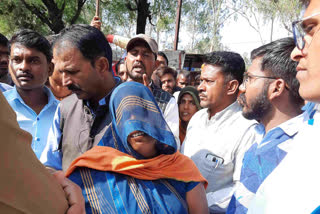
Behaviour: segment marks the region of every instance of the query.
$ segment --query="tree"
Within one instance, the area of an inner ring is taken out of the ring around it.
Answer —
[[[301,5],[299,0],[243,0],[234,2],[232,9],[239,15],[246,19],[249,25],[257,32],[263,45],[266,42],[263,38],[263,34],[261,29],[264,28],[270,23],[269,29],[270,27],[269,42],[273,41],[274,27],[274,22],[280,22],[288,32],[292,32],[291,28],[291,24],[292,20],[298,19],[301,9]]]
[[[14,29],[23,27],[24,28],[30,28],[36,30],[40,32],[44,32],[48,33],[50,31],[57,33],[61,30],[68,24],[74,24],[78,19],[81,13],[81,11],[86,1],[87,0],[66,1],[68,0],[1,0],[0,7],[0,22],[6,29],[10,27]]]
[[[224,49],[220,41],[221,37],[220,32],[224,25],[235,12],[229,9],[228,0],[221,0],[217,1],[213,0],[188,0],[184,2],[183,13],[185,18],[183,19],[187,19],[187,24],[191,17],[190,27],[192,38],[191,46],[189,51],[193,52],[202,53],[212,51],[220,50]],[[196,49],[197,51],[193,50]]]
[[[69,17],[68,16],[69,20],[65,20],[70,24],[74,24],[79,17],[83,6],[87,0],[68,1],[68,6],[66,0],[55,1],[53,0],[30,1],[24,0],[20,0],[26,8],[40,19],[44,23],[55,33],[59,32],[65,27],[65,23],[63,19],[63,14],[70,12],[71,8],[75,8],[73,11],[73,15]]]

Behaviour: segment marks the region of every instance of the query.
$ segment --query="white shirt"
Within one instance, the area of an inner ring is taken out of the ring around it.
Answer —
[[[255,197],[249,207],[248,213],[256,214],[257,213],[262,214],[266,213],[275,214],[281,213],[300,214],[311,214],[316,208],[320,206],[320,199],[319,195],[320,191],[320,172],[319,168],[320,160],[320,122],[319,118],[320,114],[318,111],[315,116],[315,123],[312,127],[306,123],[295,138],[295,145],[279,165],[268,177],[263,183],[258,190]]]
[[[178,106],[174,97],[172,97],[167,104],[166,108],[163,114],[164,118],[168,125],[174,135],[177,145],[177,150],[180,150],[179,130],[179,115]]]
[[[202,174],[208,181],[208,186],[206,190],[209,209],[213,212],[225,212],[235,188],[236,184],[239,182],[243,156],[246,150],[255,142],[256,134],[254,128],[257,123],[255,120],[248,120],[243,117],[241,108],[237,102],[235,102],[222,111],[217,113],[209,119],[208,109],[203,109],[197,112],[191,119],[188,126],[186,136],[182,148],[182,152],[193,160]]]

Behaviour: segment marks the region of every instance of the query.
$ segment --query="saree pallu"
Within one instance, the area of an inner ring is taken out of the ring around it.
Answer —
[[[86,210],[87,214],[93,213],[91,214],[133,213],[141,214],[162,213],[160,214],[169,213],[188,213],[188,207],[186,201],[186,192],[194,188],[199,182],[191,182],[187,183],[179,181],[163,179],[152,181],[137,179],[121,174],[110,172],[104,172],[86,168],[77,168],[69,177],[72,181],[78,184],[82,189],[86,204]]]

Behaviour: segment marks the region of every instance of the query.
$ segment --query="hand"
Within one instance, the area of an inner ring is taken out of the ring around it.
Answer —
[[[98,16],[94,16],[90,24],[92,26],[100,30],[101,30],[101,26],[102,24],[100,18]]]
[[[149,88],[149,89],[152,93],[152,91],[150,87],[150,81],[146,74],[143,74],[142,78],[143,76],[143,85]]]
[[[69,209],[67,210],[67,214],[85,214],[85,203],[84,198],[82,195],[82,191],[80,187],[67,178],[65,176],[63,172],[62,171],[58,171],[53,174],[59,183],[62,187],[64,191],[69,204]]]

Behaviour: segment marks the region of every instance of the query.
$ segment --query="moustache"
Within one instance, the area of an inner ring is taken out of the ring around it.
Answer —
[[[4,65],[2,66],[8,66],[8,61],[4,60],[5,61],[0,61],[0,66]]]
[[[30,73],[25,71],[19,72],[19,70],[16,74],[17,79],[18,78],[23,77],[33,78],[34,77],[33,74]]]
[[[139,67],[141,67],[145,70],[146,69],[144,64],[141,62],[137,63],[134,63],[132,68]]]
[[[80,87],[77,86],[73,84],[69,85],[66,87],[71,91],[80,91],[81,90]]]

